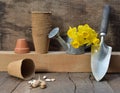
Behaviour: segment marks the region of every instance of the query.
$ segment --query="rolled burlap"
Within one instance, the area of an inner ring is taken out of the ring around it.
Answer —
[[[22,78],[20,79],[28,80],[34,77],[35,73],[35,67],[34,62],[30,59],[23,59],[19,60],[9,63],[7,68],[8,72],[8,74],[9,74],[15,77]]]
[[[33,13],[32,11],[32,35],[35,48],[35,52],[37,53],[41,53],[41,54],[49,52],[48,51],[49,43],[48,34],[51,30],[51,25],[52,27],[51,22],[51,13],[43,13],[34,11]]]

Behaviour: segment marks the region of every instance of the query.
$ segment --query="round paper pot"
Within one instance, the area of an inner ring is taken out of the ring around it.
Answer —
[[[35,73],[35,67],[34,62],[30,59],[20,59],[22,60],[15,61],[8,64],[8,74],[12,75],[12,76],[20,78],[26,80],[28,80],[34,77]]]

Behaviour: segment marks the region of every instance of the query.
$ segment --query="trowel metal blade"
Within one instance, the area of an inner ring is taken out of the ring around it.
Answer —
[[[92,52],[91,59],[91,67],[94,78],[95,76],[96,81],[100,81],[105,75],[107,72],[109,66],[110,60],[112,49],[112,47],[105,45],[101,45],[100,49],[96,51],[93,53]]]

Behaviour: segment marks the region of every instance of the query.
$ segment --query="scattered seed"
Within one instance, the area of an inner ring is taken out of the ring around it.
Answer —
[[[42,85],[46,85],[46,83],[47,82],[43,81],[39,84]]]
[[[33,83],[37,81],[38,80],[32,80]]]
[[[47,77],[48,76],[43,76],[43,79],[46,79]]]
[[[45,81],[50,82],[51,82],[51,79],[45,79]]]
[[[45,86],[47,86],[45,81],[42,81],[40,84],[40,88],[43,89],[47,87]]]
[[[34,88],[38,87],[40,83],[39,79],[38,81],[37,79],[35,82],[31,84],[31,87]]]
[[[27,82],[30,84],[32,84],[37,81],[35,80],[31,80]]]
[[[28,81],[28,84],[31,84],[32,82],[33,81]]]
[[[55,81],[55,78],[50,78],[52,79],[45,79],[45,81],[49,82],[53,81],[51,82]]]
[[[40,77],[39,75],[39,78],[36,80],[31,80],[27,82],[31,85],[30,88],[34,88],[39,87],[42,89],[46,88],[47,86],[46,82],[52,82],[56,80],[55,78],[47,78],[47,76],[43,76],[43,79],[45,80],[41,80]]]
[[[40,87],[41,89],[45,89],[46,87],[46,85],[41,85]]]
[[[52,78],[51,81],[55,81],[55,78]]]

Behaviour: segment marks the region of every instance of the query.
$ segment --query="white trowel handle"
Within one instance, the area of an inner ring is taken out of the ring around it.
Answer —
[[[110,6],[109,5],[105,5],[103,11],[103,16],[101,24],[100,32],[100,36],[106,35],[107,31],[109,18],[110,10]]]

